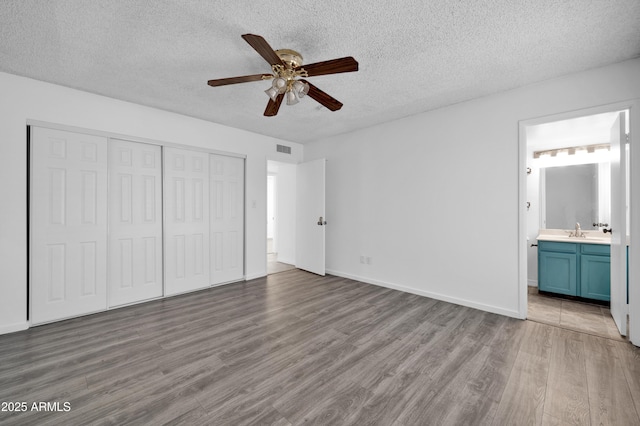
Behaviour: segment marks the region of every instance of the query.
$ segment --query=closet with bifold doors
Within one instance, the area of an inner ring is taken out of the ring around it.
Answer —
[[[31,324],[37,325],[209,287],[244,279],[244,158],[144,141],[136,141],[30,125],[29,135],[30,169],[29,194],[29,308]]]

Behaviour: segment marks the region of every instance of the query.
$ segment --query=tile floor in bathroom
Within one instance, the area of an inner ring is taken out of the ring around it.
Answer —
[[[556,326],[570,330],[577,331],[621,341],[627,340],[620,335],[607,306],[600,305],[566,299],[545,294],[539,294],[537,287],[528,287],[528,320]]]

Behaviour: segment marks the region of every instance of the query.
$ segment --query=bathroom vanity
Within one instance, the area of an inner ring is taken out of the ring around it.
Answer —
[[[538,280],[539,290],[605,301],[610,301],[610,246],[604,244],[548,241],[538,240]]]
[[[537,238],[538,242],[538,289],[542,291],[604,301],[610,301],[611,274],[610,270],[610,251],[611,237],[601,232],[593,231],[583,231],[584,237],[571,236],[569,231],[559,230],[541,229]],[[627,273],[627,288],[628,286],[628,271]]]
[[[604,301],[610,301],[610,236],[600,232],[590,231],[584,231],[582,237],[576,237],[564,230],[541,230],[538,236],[538,290]]]

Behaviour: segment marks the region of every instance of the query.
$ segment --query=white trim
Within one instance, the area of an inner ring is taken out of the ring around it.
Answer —
[[[628,337],[630,342],[636,346],[640,346],[640,250],[638,250],[638,243],[640,243],[640,221],[639,217],[640,209],[640,130],[640,99],[634,101],[629,109],[629,133],[630,177],[629,181],[630,189],[630,213],[630,234],[629,257],[628,268],[629,266],[629,303],[628,308],[629,318]],[[635,143],[633,139],[634,131],[636,136]]]
[[[7,334],[15,332],[22,331],[29,329],[29,324],[26,320],[25,322],[23,322],[0,326],[0,335]]]
[[[527,281],[527,285],[530,287],[538,287],[538,281],[536,280],[530,279]]]
[[[517,177],[518,187],[518,238],[517,242],[518,254],[518,318],[526,319],[528,314],[528,292],[527,283],[528,279],[527,275],[528,247],[527,218],[526,214],[527,208],[527,165],[526,158],[527,154],[526,133],[527,122],[523,121],[519,121],[518,126],[518,173]]]
[[[326,269],[326,273],[332,275],[374,285],[430,298],[485,311],[514,318],[521,319],[517,311],[505,309],[468,300],[448,296],[437,293],[422,290],[397,284],[368,278],[350,274],[339,271]]]
[[[32,126],[78,133],[104,137],[111,139],[117,139],[126,141],[143,143],[165,147],[169,147],[209,153],[246,159],[247,155],[230,152],[199,147],[195,146],[162,141],[146,138],[120,134],[111,132],[90,129],[79,127],[41,121],[37,120],[27,119],[27,125]]]
[[[632,99],[619,102],[554,114],[518,121],[518,186],[519,190],[518,199],[518,281],[519,303],[518,311],[521,318],[527,318],[527,268],[526,245],[527,232],[526,209],[526,127],[550,122],[570,119],[590,115],[625,110],[629,110],[630,130],[629,141],[633,145],[633,132],[640,124],[640,99]],[[634,250],[633,241],[640,241],[640,221],[637,215],[630,214],[631,243],[629,250],[629,303],[628,307],[629,321],[628,340],[635,345],[640,345],[640,250]],[[631,212],[640,212],[640,184],[634,186],[634,182],[640,182],[640,141],[637,146],[630,146],[630,166],[631,170],[630,185]]]

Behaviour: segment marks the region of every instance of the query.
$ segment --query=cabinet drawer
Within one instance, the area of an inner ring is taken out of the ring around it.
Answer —
[[[581,244],[581,254],[590,254],[599,255],[610,256],[610,245],[592,244]]]
[[[538,249],[541,251],[549,251],[569,253],[577,253],[577,244],[573,243],[569,243],[546,241],[538,241]]]

